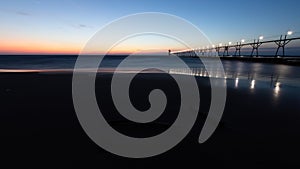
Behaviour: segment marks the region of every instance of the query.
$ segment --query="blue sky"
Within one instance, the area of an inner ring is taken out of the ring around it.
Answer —
[[[250,1],[242,0],[231,0],[223,1],[201,0],[182,1],[154,0],[149,1],[137,0],[126,1],[124,0],[113,0],[107,1],[97,0],[24,0],[7,0],[1,2],[0,11],[1,29],[0,34],[1,38],[0,43],[3,48],[11,49],[18,48],[22,50],[29,47],[25,45],[41,45],[41,51],[48,50],[49,46],[53,45],[52,51],[59,50],[61,46],[65,46],[64,50],[69,51],[76,49],[80,49],[85,42],[100,28],[109,22],[125,15],[142,12],[160,12],[173,14],[183,18],[194,24],[206,34],[213,43],[225,43],[230,41],[234,42],[241,39],[252,39],[262,35],[266,37],[274,37],[284,33],[289,30],[293,30],[297,34],[300,30],[300,0],[273,1],[269,0],[254,0]]]

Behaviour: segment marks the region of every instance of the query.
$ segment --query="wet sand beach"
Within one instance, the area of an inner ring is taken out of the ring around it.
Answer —
[[[0,73],[0,102],[1,112],[0,116],[2,165],[7,167],[32,168],[66,168],[71,167],[94,168],[98,166],[102,168],[152,168],[171,167],[180,168],[188,166],[201,167],[211,167],[222,166],[222,168],[294,167],[298,166],[298,160],[296,155],[300,149],[300,113],[300,87],[282,85],[278,91],[270,82],[256,81],[254,89],[248,80],[239,80],[238,87],[235,79],[226,79],[227,85],[227,99],[223,117],[216,131],[208,141],[202,144],[198,144],[198,138],[204,122],[210,105],[210,87],[208,77],[197,77],[201,100],[200,110],[196,123],[185,139],[173,149],[161,155],[144,159],[131,159],[119,157],[108,152],[97,146],[85,133],[79,123],[74,110],[72,99],[72,74],[64,73]],[[163,115],[155,121],[146,125],[139,124],[127,121],[119,115],[111,100],[110,89],[111,73],[99,74],[96,81],[96,93],[99,106],[112,127],[122,133],[137,137],[149,137],[160,133],[166,130],[176,118],[180,104],[178,100],[179,94],[176,84],[170,76],[162,74],[139,74],[133,82],[130,96],[135,107],[140,110],[145,110],[149,109],[148,94],[153,88],[160,88],[165,92],[168,99],[167,107]]]

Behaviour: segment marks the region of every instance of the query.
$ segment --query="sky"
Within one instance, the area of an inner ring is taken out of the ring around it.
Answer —
[[[202,0],[187,0],[183,1],[167,0],[108,0],[24,0],[1,0],[0,13],[0,54],[5,54],[9,53],[18,54],[35,53],[39,54],[43,53],[48,54],[77,54],[94,34],[105,25],[121,17],[132,14],[144,12],[160,12],[167,13],[178,16],[185,19],[195,25],[204,32],[213,44],[226,43],[230,41],[235,42],[241,39],[252,40],[262,35],[268,38],[276,38],[290,30],[294,31],[294,36],[300,35],[300,0],[294,0],[277,1],[269,0],[230,0],[224,1]],[[142,40],[138,38],[135,45],[133,41],[129,46],[123,45],[118,48],[113,52],[120,53],[142,48],[144,46],[139,46]],[[145,37],[144,44],[149,45],[148,43],[156,44],[160,39]],[[176,45],[169,48],[176,48]]]

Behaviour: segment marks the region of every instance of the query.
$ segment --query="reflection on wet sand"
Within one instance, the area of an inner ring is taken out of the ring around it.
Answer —
[[[217,71],[211,71],[210,73],[203,68],[182,69],[178,68],[176,69],[170,69],[168,73],[170,74],[174,74],[187,75],[199,77],[206,77],[223,79],[227,80],[228,79],[234,80],[234,88],[239,88],[239,84],[240,80],[249,81],[249,87],[252,91],[256,88],[257,82],[256,84],[257,81],[266,82],[270,81],[270,86],[274,91],[274,96],[278,96],[283,83],[279,82],[280,77],[278,75],[276,76],[273,75],[267,76],[258,75],[257,73],[252,74],[248,73],[249,74],[243,74],[238,72],[230,74],[229,72],[225,72],[225,76],[221,77],[221,72]],[[299,83],[295,80],[296,81],[287,80],[287,82],[283,84],[288,85],[296,85]]]
[[[235,88],[237,88],[238,87],[239,79],[240,78],[236,78],[235,81]]]
[[[243,69],[236,68],[234,72],[232,69],[225,69],[225,76],[221,70],[215,70],[209,67],[207,71],[205,68],[192,68],[188,69],[182,68],[171,68],[166,72],[170,74],[187,75],[199,77],[207,77],[221,79],[225,79],[225,81],[229,79],[234,81],[234,88],[238,88],[246,84],[241,85],[241,80],[248,81],[249,87],[252,91],[256,88],[257,82],[270,82],[270,88],[273,88],[274,92],[274,96],[278,96],[281,89],[283,85],[286,86],[300,86],[300,79],[296,77],[297,78],[290,78],[286,76],[283,76],[272,74],[263,73],[255,71],[246,73]],[[0,69],[0,73],[9,73],[7,72],[15,73],[26,72],[47,74],[58,73],[72,73],[74,69],[52,69],[34,70],[30,69],[26,70],[22,69]],[[154,69],[149,69],[141,72],[137,69],[131,68],[127,68],[121,69],[117,71],[113,68],[101,68],[95,70],[100,74],[103,73],[162,73],[164,72]],[[81,69],[82,73],[94,72],[95,69]]]
[[[280,89],[280,82],[276,82],[274,88],[274,95],[277,96],[279,95]]]
[[[255,88],[255,80],[251,80],[251,83],[250,88],[253,89]]]

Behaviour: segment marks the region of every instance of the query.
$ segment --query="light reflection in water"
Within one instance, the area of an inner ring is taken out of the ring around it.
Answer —
[[[278,96],[280,91],[280,82],[276,82],[274,88],[274,92],[275,96]]]
[[[270,84],[270,88],[275,97],[278,97],[282,89],[282,81],[283,79],[278,76],[272,74],[268,76],[269,75],[260,75],[248,73],[246,74],[242,74],[238,72],[227,72],[226,71],[225,76],[222,76],[220,72],[216,71],[211,71],[209,74],[208,71],[204,68],[193,68],[189,70],[182,69],[178,68],[174,69],[170,69],[169,72],[171,74],[179,74],[195,76],[202,77],[209,77],[221,79],[224,79],[225,84],[227,79],[227,78],[233,80],[234,88],[238,88],[244,86],[242,82],[244,80],[248,81],[249,86],[252,91],[253,91],[258,87],[256,86],[262,84],[257,82],[271,82]],[[287,83],[284,78],[284,84],[286,84]],[[298,84],[296,83],[289,83],[292,84]]]
[[[237,88],[238,87],[239,79],[240,78],[236,78],[235,81],[235,88]]]
[[[177,68],[173,69],[169,69],[169,74],[173,74],[188,75],[195,76],[206,77],[221,78],[225,78],[226,80],[227,76],[225,75],[226,76],[222,76],[222,73],[219,71],[206,71],[206,69],[202,68],[194,68],[188,69],[180,68]]]
[[[255,80],[252,80],[251,83],[250,88],[253,89],[255,88]]]

